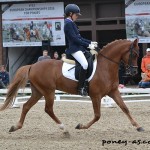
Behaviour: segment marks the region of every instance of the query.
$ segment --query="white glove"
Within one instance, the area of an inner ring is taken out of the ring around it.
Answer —
[[[95,45],[93,44],[89,44],[88,48],[92,50],[95,49]]]
[[[92,41],[91,44],[92,44],[96,47],[98,47],[98,42]]]

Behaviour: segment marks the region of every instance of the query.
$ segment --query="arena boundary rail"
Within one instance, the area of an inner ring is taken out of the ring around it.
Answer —
[[[142,89],[144,88],[119,88],[119,90],[121,94],[123,99],[127,99],[131,98],[131,99],[135,98],[139,98],[139,97],[143,98],[150,97],[150,88]],[[55,101],[64,101],[81,102],[91,102],[89,97],[85,97],[85,98],[79,95],[73,95],[66,93],[62,91],[56,90],[55,93]],[[23,103],[24,102],[28,99],[29,99],[31,94],[31,90],[30,88],[26,88],[24,89],[20,89],[18,90],[18,94],[15,100],[13,107],[19,107],[19,103]],[[114,107],[113,104],[115,103],[112,98],[108,97],[110,96],[106,96],[102,98],[102,103],[104,107]],[[3,102],[6,98],[7,89],[0,89],[0,100],[3,100]],[[132,101],[136,101],[134,100],[130,100],[130,102]],[[140,102],[142,100],[136,100]],[[123,101],[127,101],[129,100],[125,100]],[[64,99],[65,97],[65,101]],[[146,101],[148,101],[147,99]],[[74,99],[76,100],[73,100]]]

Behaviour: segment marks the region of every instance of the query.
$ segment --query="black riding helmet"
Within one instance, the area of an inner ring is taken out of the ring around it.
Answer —
[[[80,15],[81,15],[80,12],[80,8],[75,4],[68,4],[65,8],[65,15],[67,16],[71,14],[69,13],[74,13]]]

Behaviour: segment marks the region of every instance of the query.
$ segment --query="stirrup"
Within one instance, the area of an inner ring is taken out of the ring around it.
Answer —
[[[82,96],[88,96],[87,90],[85,88],[81,88],[80,90],[79,88],[79,94]]]

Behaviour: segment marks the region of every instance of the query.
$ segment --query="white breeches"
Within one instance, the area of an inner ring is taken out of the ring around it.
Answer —
[[[84,70],[85,68],[85,71],[88,67],[88,63],[82,51],[78,51],[72,54],[72,56],[80,63]]]

